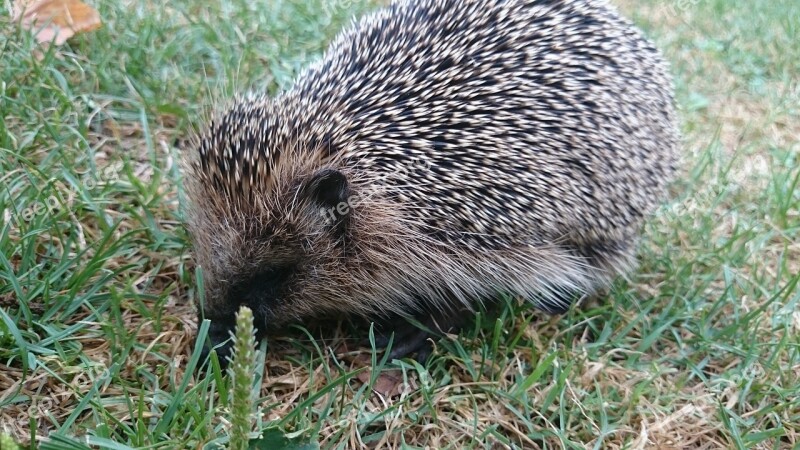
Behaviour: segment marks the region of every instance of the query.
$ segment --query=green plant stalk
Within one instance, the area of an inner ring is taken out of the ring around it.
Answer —
[[[247,450],[249,445],[249,434],[252,428],[252,414],[253,408],[252,387],[255,375],[256,346],[252,312],[248,307],[242,306],[237,314],[234,341],[233,358],[230,369],[232,380],[231,413],[230,450]]]

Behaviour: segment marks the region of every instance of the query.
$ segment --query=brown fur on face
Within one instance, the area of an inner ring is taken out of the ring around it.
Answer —
[[[339,172],[309,171],[294,174],[283,183],[272,185],[266,195],[254,195],[251,203],[234,204],[230,203],[218,204],[216,197],[188,195],[211,200],[207,203],[194,202],[191,212],[190,229],[195,241],[195,259],[204,270],[206,286],[205,316],[212,320],[229,321],[241,305],[248,305],[255,313],[258,328],[262,330],[279,327],[319,309],[305,299],[319,297],[314,288],[319,277],[332,277],[331,271],[338,266],[346,236],[341,226],[345,219],[341,218],[337,224],[329,223],[320,211],[330,200],[320,193],[318,184],[331,178]],[[207,188],[202,185],[190,186],[190,192]]]

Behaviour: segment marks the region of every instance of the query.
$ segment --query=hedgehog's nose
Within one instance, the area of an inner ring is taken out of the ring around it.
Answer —
[[[210,355],[211,349],[217,353],[218,359],[222,368],[227,367],[232,351],[233,345],[233,341],[230,334],[229,328],[217,322],[212,321],[209,329],[207,341],[203,347],[200,356],[200,365],[202,366],[207,360]]]

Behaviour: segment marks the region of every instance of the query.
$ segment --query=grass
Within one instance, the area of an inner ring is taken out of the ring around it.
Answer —
[[[277,429],[327,448],[739,448],[800,448],[800,77],[800,11],[795,0],[616,1],[657,42],[673,64],[686,139],[682,175],[675,187],[675,201],[650,219],[640,253],[641,269],[615,285],[608,299],[551,319],[512,303],[496,318],[481,317],[474,329],[442,342],[426,368],[407,361],[392,366],[377,355],[342,350],[343,337],[324,342],[311,336],[261,343],[257,422],[260,429]],[[314,59],[349,18],[375,6],[367,1],[110,2],[96,1],[105,27],[43,53],[8,20],[8,4],[0,6],[0,365],[0,427],[26,445],[45,449],[214,448],[227,442],[229,381],[214,370],[207,376],[194,376],[193,337],[198,330],[193,307],[197,284],[179,210],[179,148],[216,100],[247,89],[275,91],[288,86],[301,68]],[[381,371],[406,382],[396,397],[376,393]],[[377,368],[365,373],[365,362]]]

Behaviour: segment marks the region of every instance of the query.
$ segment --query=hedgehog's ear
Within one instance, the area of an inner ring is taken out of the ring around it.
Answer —
[[[314,202],[321,210],[326,221],[331,221],[331,218],[336,219],[342,219],[349,214],[350,206],[348,203],[349,189],[349,184],[346,176],[340,171],[333,169],[323,169],[313,175],[306,185],[305,192],[306,198]]]
[[[323,169],[312,176],[307,186],[306,192],[310,199],[315,201],[324,207],[336,207],[341,203],[347,203],[348,193],[348,181],[346,177],[342,172],[332,169]]]

